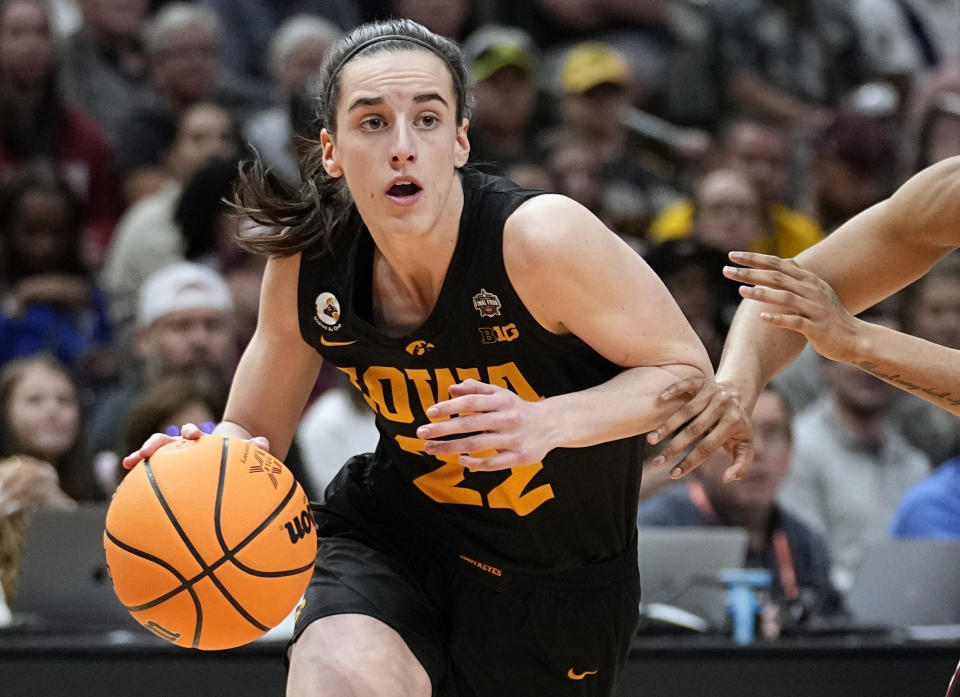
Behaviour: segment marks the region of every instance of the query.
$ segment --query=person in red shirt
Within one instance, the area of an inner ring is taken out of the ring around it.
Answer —
[[[92,266],[98,265],[108,245],[119,211],[109,146],[100,128],[89,115],[65,103],[57,88],[56,74],[57,64],[52,25],[47,4],[38,0],[13,0],[0,6],[0,179],[7,179],[23,164],[37,160],[47,161],[68,182],[85,209],[87,225],[83,235],[83,257]]]

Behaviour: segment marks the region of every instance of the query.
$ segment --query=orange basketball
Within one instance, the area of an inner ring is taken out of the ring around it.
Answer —
[[[107,564],[117,596],[138,622],[167,641],[182,646],[210,650],[231,648],[252,641],[286,618],[302,596],[311,577],[317,545],[316,531],[305,493],[289,471],[278,459],[246,441],[205,434],[198,440],[179,440],[163,447],[129,473],[118,487],[107,512],[104,542]]]

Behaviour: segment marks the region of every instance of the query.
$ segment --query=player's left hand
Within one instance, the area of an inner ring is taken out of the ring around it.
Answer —
[[[417,436],[425,441],[424,449],[426,453],[436,456],[459,454],[458,464],[473,470],[499,470],[538,463],[551,448],[548,438],[549,429],[537,416],[539,403],[526,401],[508,389],[472,379],[450,386],[450,398],[429,408],[426,415],[434,421],[418,428]],[[464,435],[450,440],[436,440],[440,437]]]

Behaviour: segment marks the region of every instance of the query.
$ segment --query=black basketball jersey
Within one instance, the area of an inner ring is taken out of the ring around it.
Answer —
[[[546,330],[527,311],[508,279],[503,260],[503,230],[506,219],[519,205],[539,192],[521,189],[507,180],[468,169],[463,170],[464,204],[456,246],[434,309],[420,327],[399,338],[382,334],[372,323],[372,282],[373,240],[356,212],[331,251],[303,252],[299,277],[299,321],[303,337],[328,361],[344,372],[376,413],[380,437],[376,478],[386,482],[405,512],[463,546],[464,553],[518,568],[547,570],[572,568],[621,554],[634,545],[642,439],[635,437],[583,448],[551,450],[542,462],[498,472],[468,471],[451,458],[441,459],[423,453],[423,441],[416,437],[417,427],[427,422],[426,408],[447,398],[450,385],[471,378],[508,388],[526,400],[537,400],[596,386],[622,371],[573,335],[557,336]]]

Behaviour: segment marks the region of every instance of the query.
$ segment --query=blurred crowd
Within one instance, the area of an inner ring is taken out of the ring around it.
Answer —
[[[915,171],[960,152],[960,8],[946,0],[90,0],[0,0],[0,579],[8,596],[14,592],[20,531],[28,508],[107,499],[122,475],[118,461],[156,431],[175,433],[179,424],[217,422],[237,359],[255,326],[263,261],[238,249],[232,237],[243,221],[226,205],[241,161],[257,156],[292,183],[300,176],[297,153],[312,146],[311,79],[329,46],[360,21],[405,16],[461,43],[476,88],[469,132],[472,164],[528,187],[564,193],[586,206],[643,256],[667,285],[715,361],[739,297],[735,285],[720,275],[728,251],[741,248],[792,257],[887,195]],[[735,491],[718,484],[723,461],[709,461],[698,474],[675,485],[652,469],[641,494],[641,524],[736,524],[750,529],[754,559],[773,569],[778,592],[793,602],[808,584],[816,595],[804,611],[839,612],[865,549],[890,535],[960,537],[960,426],[956,418],[846,365],[831,364],[812,353],[804,353],[758,404],[756,472]],[[315,501],[346,457],[374,446],[377,433],[361,396],[325,367],[308,406],[288,462]],[[960,260],[953,254],[915,285],[869,311],[872,319],[960,350]],[[790,541],[791,571],[784,568],[780,530]]]

